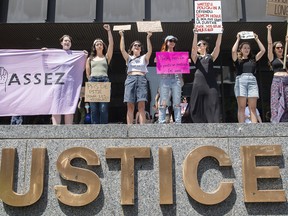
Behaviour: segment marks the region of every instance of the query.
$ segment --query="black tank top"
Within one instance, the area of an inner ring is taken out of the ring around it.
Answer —
[[[256,71],[256,67],[257,63],[256,64],[255,60],[250,59],[246,59],[238,60],[238,59],[234,62],[237,72],[237,76],[242,74],[243,73],[251,73],[255,75]]]
[[[284,70],[283,68],[284,58],[283,58],[280,60],[279,58],[275,58],[271,63],[272,68],[274,73],[277,72],[286,72],[285,68]],[[288,61],[286,61],[286,68],[288,68]]]

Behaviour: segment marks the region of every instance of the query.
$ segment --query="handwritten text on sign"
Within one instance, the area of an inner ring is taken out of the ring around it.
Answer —
[[[266,14],[268,15],[284,17],[288,18],[288,0],[267,0],[267,7]]]
[[[189,60],[189,53],[187,52],[156,52],[156,59],[157,63],[156,64],[157,74],[184,74],[182,73],[188,74],[190,73]]]
[[[109,82],[86,82],[85,85],[85,102],[110,102],[110,95],[111,83]]]
[[[221,1],[195,1],[195,28],[197,29],[198,33],[222,33],[222,20],[221,5]]]

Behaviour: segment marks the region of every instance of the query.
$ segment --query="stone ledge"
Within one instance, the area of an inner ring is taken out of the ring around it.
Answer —
[[[235,123],[203,124],[197,124],[167,124],[161,125],[157,124],[135,125],[128,126],[123,124],[93,125],[63,125],[59,126],[47,125],[24,125],[18,126],[4,125],[0,126],[0,139],[71,139],[118,138],[167,138],[219,138],[224,137],[228,138],[241,137],[286,137],[288,134],[288,124],[283,123],[277,124],[266,123],[260,124],[241,124]]]

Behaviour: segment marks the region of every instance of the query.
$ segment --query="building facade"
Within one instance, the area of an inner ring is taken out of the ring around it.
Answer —
[[[90,51],[93,40],[99,37],[107,41],[106,33],[103,28],[103,23],[108,23],[112,26],[126,24],[132,24],[131,31],[125,33],[127,46],[136,39],[145,42],[145,33],[137,33],[136,21],[161,20],[163,29],[163,33],[154,33],[152,37],[153,53],[150,64],[151,68],[150,80],[151,92],[150,99],[154,97],[157,86],[157,77],[154,73],[155,64],[153,60],[155,56],[155,52],[160,50],[164,37],[169,34],[175,35],[179,40],[177,50],[191,52],[191,45],[193,37],[194,9],[194,0],[158,0],[154,1],[148,0],[137,1],[133,0],[80,0],[27,0],[23,1],[17,0],[1,0],[0,5],[0,49],[37,49],[43,47],[60,48],[59,39],[63,34],[70,34],[73,38],[72,49]],[[284,40],[287,25],[285,17],[273,16],[266,15],[266,8],[267,2],[263,0],[222,0],[222,14],[224,30],[220,56],[216,62],[218,74],[218,80],[221,91],[220,97],[222,104],[222,122],[237,122],[236,111],[237,107],[233,90],[235,74],[231,56],[231,50],[238,31],[255,31],[263,43],[267,48],[266,35],[266,24],[273,23],[273,39]],[[114,42],[114,53],[111,65],[112,71],[109,76],[112,82],[112,97],[110,105],[110,122],[125,122],[126,107],[123,101],[124,81],[126,76],[125,71],[125,63],[119,51],[119,32],[113,32]],[[269,104],[272,75],[268,66],[266,54],[259,63],[257,77],[259,83],[260,97],[258,106],[263,118],[270,109]],[[191,88],[193,84],[193,65],[191,65],[191,75],[184,75],[185,84],[183,88],[183,95],[190,96]],[[215,35],[200,35],[212,45],[216,39]],[[252,49],[257,49],[256,43],[252,43]],[[123,116],[118,115],[123,112]]]

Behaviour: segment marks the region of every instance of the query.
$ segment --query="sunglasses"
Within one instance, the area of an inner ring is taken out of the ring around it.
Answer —
[[[198,42],[197,46],[201,46],[201,44],[204,46],[207,44],[203,43],[199,43]]]
[[[174,39],[171,39],[167,41],[172,42],[176,43],[177,41]]]
[[[134,47],[141,47],[141,44],[133,44]]]
[[[282,45],[281,47],[274,47],[277,49],[283,49]]]

